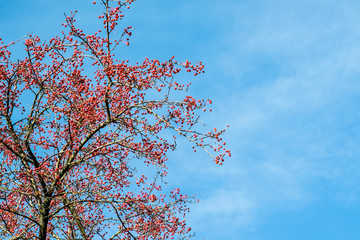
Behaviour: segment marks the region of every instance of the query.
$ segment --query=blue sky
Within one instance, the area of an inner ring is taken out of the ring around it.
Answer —
[[[360,110],[360,2],[348,0],[337,1],[333,0],[245,0],[185,0],[179,1],[157,0],[138,0],[133,6],[126,19],[126,24],[136,27],[129,47],[122,50],[124,58],[141,60],[145,57],[166,59],[174,55],[180,60],[202,60],[206,66],[206,74],[192,80],[193,84],[192,95],[214,99],[213,114],[203,116],[210,126],[224,127],[230,123],[230,128],[226,136],[233,155],[223,166],[216,166],[204,153],[192,153],[186,143],[170,156],[169,183],[179,186],[191,195],[196,193],[201,202],[193,206],[188,219],[198,239],[257,240],[306,239],[341,239],[345,240],[360,239]],[[96,10],[87,0],[56,0],[10,1],[0,0],[0,36],[7,42],[18,39],[30,32],[46,37],[58,33],[64,12],[77,9],[80,20],[89,29],[93,27],[91,18]]]

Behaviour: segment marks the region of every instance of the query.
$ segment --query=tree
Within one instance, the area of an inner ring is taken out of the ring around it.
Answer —
[[[176,136],[184,137],[192,143],[194,150],[201,148],[214,158],[215,162],[221,165],[225,155],[230,155],[229,151],[225,150],[221,135],[224,131],[213,130],[203,133],[197,112],[206,110],[211,101],[198,100],[191,96],[179,99],[180,95],[175,92],[187,90],[190,84],[174,82],[174,76],[183,70],[197,75],[203,72],[203,63],[177,62],[173,57],[167,61],[145,59],[142,63],[133,65],[117,57],[117,48],[122,45],[129,45],[132,27],[127,27],[119,34],[115,33],[119,22],[123,17],[123,9],[128,8],[135,0],[117,1],[103,0],[94,4],[102,6],[103,12],[99,17],[103,28],[93,34],[86,34],[76,26],[75,11],[65,17],[64,30],[60,36],[56,36],[47,43],[41,41],[38,36],[28,35],[24,42],[27,57],[13,61],[10,50],[14,43],[0,44],[0,149],[2,159],[0,165],[0,239],[162,239],[185,238],[190,231],[186,224],[184,216],[188,209],[186,204],[193,200],[176,189],[166,194],[162,191],[162,178],[166,176],[167,151],[176,149]],[[152,178],[144,174],[140,169],[151,168],[156,169]],[[135,170],[133,162],[143,162],[143,168]]]

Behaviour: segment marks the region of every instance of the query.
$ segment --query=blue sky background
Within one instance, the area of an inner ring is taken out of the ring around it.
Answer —
[[[203,153],[193,153],[186,143],[170,156],[169,183],[179,186],[191,195],[196,193],[201,202],[193,207],[188,219],[198,239],[216,240],[221,239],[236,240],[339,239],[346,240],[359,239],[360,233],[360,49],[360,2],[353,0],[276,0],[195,0],[170,1],[166,0],[138,0],[133,6],[126,19],[127,24],[135,27],[130,47],[122,49],[120,53],[125,58],[141,60],[145,57],[166,59],[174,55],[180,60],[202,60],[206,66],[206,74],[192,80],[193,87],[190,93],[195,96],[214,99],[213,114],[203,116],[210,126],[224,127],[230,123],[230,128],[226,136],[233,155],[223,166],[217,166]],[[93,17],[97,10],[86,0],[31,0],[0,0],[0,36],[7,42],[18,39],[31,31],[45,38],[60,32],[64,12],[79,9],[79,20],[88,30],[94,27]]]

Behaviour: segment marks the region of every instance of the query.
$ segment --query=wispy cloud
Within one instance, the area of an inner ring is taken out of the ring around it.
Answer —
[[[244,227],[261,222],[263,217],[281,210],[306,207],[314,202],[323,201],[330,195],[332,200],[344,204],[348,201],[359,201],[359,188],[356,183],[359,177],[360,115],[357,110],[360,93],[359,79],[360,73],[360,45],[358,44],[360,35],[360,14],[354,10],[359,4],[348,1],[341,3],[330,1],[302,1],[290,6],[290,1],[282,1],[276,4],[272,1],[261,1],[258,13],[250,12],[237,18],[231,29],[221,40],[228,45],[217,52],[218,57],[210,61],[215,70],[209,70],[216,75],[212,81],[219,86],[214,94],[220,104],[215,107],[221,122],[230,122],[231,127],[229,135],[234,157],[227,162],[222,169],[209,166],[199,171],[199,166],[193,169],[204,182],[218,178],[224,181],[200,196],[201,202],[192,214],[199,223],[207,224],[212,221],[211,226],[220,226],[238,233]],[[242,11],[239,7],[253,9],[250,3],[246,3],[231,5],[231,12]],[[227,77],[219,82],[217,78],[223,74]],[[208,219],[207,223],[200,219]]]

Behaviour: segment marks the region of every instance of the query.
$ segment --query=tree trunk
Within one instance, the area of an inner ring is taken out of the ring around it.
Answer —
[[[50,202],[52,201],[48,200],[41,205],[43,205],[41,209],[40,210],[40,223],[39,236],[39,240],[46,240],[47,234],[47,227],[49,222]]]

